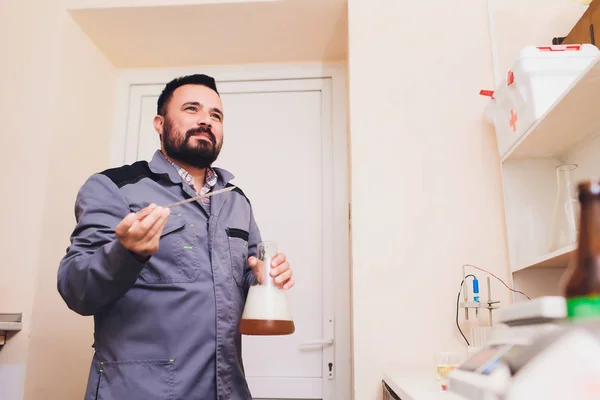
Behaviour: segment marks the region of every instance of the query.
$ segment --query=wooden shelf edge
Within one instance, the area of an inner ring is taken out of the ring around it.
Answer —
[[[576,249],[576,245],[573,244],[544,255],[535,258],[529,262],[510,268],[513,273],[527,269],[540,268],[557,268],[566,267],[572,255]]]
[[[598,82],[598,74],[600,74],[600,53],[586,68],[560,97],[556,101],[548,110],[548,111],[537,120],[518,141],[514,143],[506,153],[501,158],[501,164],[508,160],[522,158],[549,157],[549,154],[528,155],[524,156],[520,154],[523,144],[527,145],[528,140],[538,135],[538,131],[544,131],[553,128],[554,122],[558,118],[556,115],[564,114],[565,107],[577,108],[582,105],[579,97],[573,94],[575,91],[580,92],[585,85]],[[571,147],[584,138],[593,133],[600,126],[597,122],[594,126],[587,126],[583,132],[577,135],[570,135],[566,132],[562,133],[571,138],[577,138],[567,140],[567,147]],[[596,116],[599,108],[594,106],[596,103],[600,104],[600,93],[595,100],[594,105],[587,104],[588,112]]]

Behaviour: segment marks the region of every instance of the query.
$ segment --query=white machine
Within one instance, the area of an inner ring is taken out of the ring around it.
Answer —
[[[563,297],[544,297],[510,306],[500,316],[500,323],[505,326],[495,329],[491,339],[485,346],[470,357],[449,375],[449,390],[467,399],[480,400],[600,400],[600,320],[591,320],[581,323],[573,323],[566,320],[566,305]]]

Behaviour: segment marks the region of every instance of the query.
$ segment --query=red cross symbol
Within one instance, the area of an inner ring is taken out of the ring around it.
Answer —
[[[511,108],[510,111],[511,116],[510,119],[509,124],[513,131],[514,132],[516,132],[516,122],[518,118],[516,112],[515,114],[514,109]]]

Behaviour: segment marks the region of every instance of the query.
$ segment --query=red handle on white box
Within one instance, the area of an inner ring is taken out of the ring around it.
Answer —
[[[552,51],[550,52],[559,51],[578,51],[581,49],[581,45],[553,45],[549,46],[536,46],[537,49],[541,51]]]
[[[513,84],[514,82],[514,74],[512,70],[509,70],[507,76],[507,86],[509,86]]]

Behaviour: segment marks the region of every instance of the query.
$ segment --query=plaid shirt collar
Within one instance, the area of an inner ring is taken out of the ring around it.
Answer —
[[[217,182],[218,176],[214,169],[210,168],[211,167],[206,168],[204,185],[198,190],[195,188],[192,175],[182,167],[181,167],[169,159],[167,159],[173,166],[177,171],[181,177],[183,181],[187,183],[198,195],[203,195],[211,191]],[[203,202],[208,203],[210,202],[210,197],[201,199]]]

